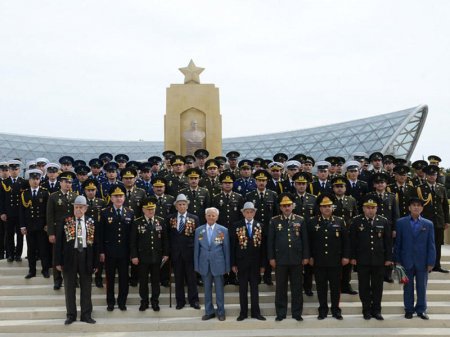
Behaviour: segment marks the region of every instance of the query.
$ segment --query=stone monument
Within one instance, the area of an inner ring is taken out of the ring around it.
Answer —
[[[222,155],[222,125],[219,100],[219,91],[214,84],[200,84],[199,74],[205,69],[196,66],[191,59],[188,66],[178,69],[185,75],[184,84],[171,84],[166,91],[166,104],[164,146],[165,150],[172,150],[179,154],[184,155],[193,154],[198,148],[206,148],[209,152],[211,157]]]

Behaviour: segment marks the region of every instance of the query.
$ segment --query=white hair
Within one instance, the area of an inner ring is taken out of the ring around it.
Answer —
[[[219,215],[219,211],[218,209],[214,207],[209,207],[211,208],[206,208],[205,211],[205,215],[209,213],[207,212],[215,212],[218,217]]]

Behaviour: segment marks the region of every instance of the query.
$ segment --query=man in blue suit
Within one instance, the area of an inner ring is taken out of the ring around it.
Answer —
[[[409,200],[409,209],[410,215],[401,218],[397,220],[396,227],[397,232],[394,252],[396,264],[402,265],[405,269],[409,281],[404,287],[404,296],[405,318],[410,319],[413,317],[413,313],[416,312],[417,316],[425,320],[430,319],[426,313],[426,290],[428,278],[428,274],[432,269],[435,264],[436,255],[433,223],[420,215],[423,210],[423,200],[414,197]],[[414,308],[414,277],[416,281],[417,297],[416,305]]]
[[[216,223],[219,216],[219,210],[213,207],[205,209],[205,213],[207,224],[203,225],[196,229],[194,241],[194,265],[195,271],[201,275],[204,283],[205,301],[205,314],[201,320],[208,320],[216,316],[212,302],[212,285],[214,281],[216,294],[217,314],[219,321],[225,321],[224,296],[224,274],[230,272],[230,242],[227,228]]]

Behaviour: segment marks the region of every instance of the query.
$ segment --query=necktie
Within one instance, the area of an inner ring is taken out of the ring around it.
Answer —
[[[379,196],[380,199],[383,200],[383,194],[380,193]]]
[[[192,194],[194,199],[196,198],[196,191],[194,190],[192,190]]]
[[[369,218],[369,222],[370,226],[373,226],[373,219]]]
[[[433,193],[435,192],[435,188],[433,184],[431,187],[432,194]]]
[[[16,180],[14,177],[12,180],[13,184],[15,184]]]
[[[227,202],[229,201],[229,194],[225,194]]]
[[[183,232],[183,231],[185,227],[184,215],[180,215],[179,226],[178,232],[180,233]]]
[[[400,193],[403,193],[403,186],[400,186]]]
[[[264,198],[264,193],[260,192],[260,199],[263,200]]]
[[[324,189],[325,189],[325,183],[321,183],[321,188]]]
[[[211,244],[212,232],[212,226],[208,225],[208,243]]]
[[[36,198],[37,195],[36,190],[33,190],[33,192],[32,197],[35,198]]]
[[[121,216],[121,211],[122,210],[118,209],[116,211],[118,217],[120,218]]]
[[[249,237],[252,238],[252,226],[250,222],[247,222],[247,228]]]
[[[83,250],[83,240],[81,218],[77,219],[77,248],[79,252],[82,252]]]
[[[302,205],[304,202],[304,197],[303,194],[300,198]]]
[[[55,188],[54,187],[54,183],[51,183],[50,186],[51,189]]]
[[[131,191],[129,190],[127,190],[127,198],[129,199],[131,195]]]
[[[356,183],[353,182],[352,184],[352,188],[355,188],[356,187]]]
[[[162,204],[162,197],[158,197],[158,199],[157,203],[160,207]]]

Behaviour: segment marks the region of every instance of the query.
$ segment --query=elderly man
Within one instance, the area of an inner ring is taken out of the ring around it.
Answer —
[[[69,325],[75,321],[77,316],[76,299],[76,281],[77,275],[79,275],[80,291],[81,321],[91,324],[97,323],[91,316],[92,312],[91,287],[92,279],[92,273],[96,270],[98,263],[98,255],[96,241],[96,221],[89,217],[85,216],[88,207],[86,198],[83,196],[77,196],[73,204],[74,217],[70,216],[65,218],[60,226],[57,227],[57,235],[55,253],[55,263],[58,270],[63,272],[65,296],[67,315],[65,325]]]
[[[259,282],[260,272],[264,272],[264,268],[266,260],[265,245],[263,238],[265,231],[263,224],[254,219],[257,210],[252,202],[246,202],[241,210],[244,219],[235,223],[231,236],[231,259],[232,269],[234,273],[239,275],[240,314],[236,320],[241,321],[248,317],[248,286],[250,283],[251,303],[251,317],[260,320],[267,320],[260,314],[258,284]]]
[[[218,320],[225,321],[224,296],[224,274],[230,271],[230,242],[227,228],[216,223],[219,216],[219,210],[213,207],[205,210],[207,224],[203,225],[196,229],[194,241],[194,268],[202,277],[204,283],[205,299],[205,314],[201,320],[208,320],[215,317],[216,315],[212,301],[212,289],[213,281],[215,286]]]
[[[404,287],[404,296],[405,318],[410,320],[413,316],[413,312],[417,312],[417,316],[425,320],[430,319],[426,313],[427,306],[426,301],[426,290],[428,278],[428,273],[432,270],[435,265],[436,259],[436,253],[433,223],[421,216],[424,208],[424,201],[418,198],[414,197],[409,200],[409,207],[410,215],[398,219],[396,226],[397,232],[394,250],[394,259],[396,264],[400,264],[405,268],[409,281]],[[416,280],[417,302],[414,307],[414,279]]]

